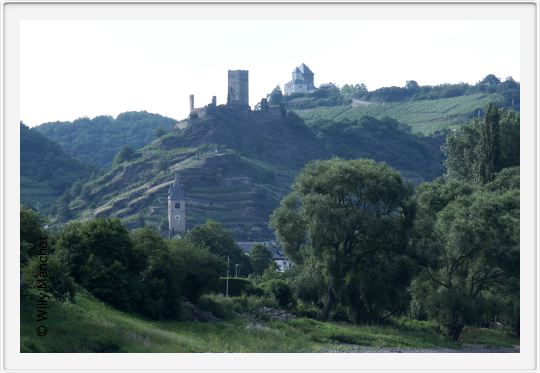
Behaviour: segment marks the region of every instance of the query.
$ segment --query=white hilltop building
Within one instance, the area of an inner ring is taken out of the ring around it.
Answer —
[[[284,85],[284,95],[290,95],[294,93],[314,93],[317,89],[314,84],[314,73],[310,70],[308,66],[303,63],[300,66],[296,67],[292,73],[292,80]]]

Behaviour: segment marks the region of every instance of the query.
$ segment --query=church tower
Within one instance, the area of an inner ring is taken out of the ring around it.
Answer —
[[[177,174],[176,173],[174,183],[170,187],[168,191],[168,212],[169,232],[169,236],[171,237],[177,234],[185,233],[186,227],[185,198],[185,192],[182,184]]]

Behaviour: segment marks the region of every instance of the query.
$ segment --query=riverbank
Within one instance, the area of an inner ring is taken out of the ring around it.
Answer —
[[[519,342],[500,329],[466,328],[463,333],[463,341],[454,342],[437,333],[432,323],[403,319],[396,319],[384,326],[358,326],[300,318],[288,320],[277,320],[260,315],[238,315],[232,319],[201,322],[155,321],[116,310],[85,293],[79,293],[73,303],[50,302],[46,321],[40,323],[47,325],[47,336],[38,336],[36,332],[39,323],[35,321],[35,305],[28,299],[23,298],[21,306],[21,352],[312,352],[389,353],[430,352],[448,353],[463,352],[519,352]]]

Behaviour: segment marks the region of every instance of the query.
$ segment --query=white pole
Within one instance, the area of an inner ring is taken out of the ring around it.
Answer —
[[[226,286],[226,297],[228,297],[228,290],[229,274],[229,255],[227,258],[227,269]]]

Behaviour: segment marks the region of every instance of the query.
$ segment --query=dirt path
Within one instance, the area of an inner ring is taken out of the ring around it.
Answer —
[[[429,349],[417,348],[400,348],[378,347],[363,346],[351,344],[339,344],[335,349],[329,348],[321,350],[320,352],[337,353],[519,353],[520,351],[519,345],[509,348],[497,347],[481,345],[463,345],[463,347],[459,349],[455,349],[439,347]]]

